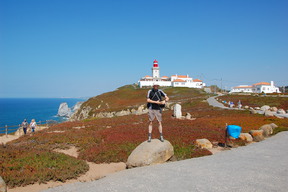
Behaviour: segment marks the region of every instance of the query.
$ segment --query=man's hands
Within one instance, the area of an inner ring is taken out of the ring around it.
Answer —
[[[154,101],[150,99],[147,99],[148,104],[149,103],[160,104],[165,104],[166,103],[165,99],[164,101],[157,100],[159,101]]]

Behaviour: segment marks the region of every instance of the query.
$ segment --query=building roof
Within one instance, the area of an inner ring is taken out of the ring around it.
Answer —
[[[176,79],[172,82],[187,82],[181,79]]]
[[[163,76],[160,78],[170,78],[167,76]]]
[[[187,76],[185,75],[172,75],[171,77],[184,78],[189,78],[188,74]]]
[[[146,74],[145,78],[153,78],[151,76],[147,75]]]
[[[198,79],[194,79],[193,82],[202,82],[202,80]]]
[[[254,86],[261,85],[270,85],[270,83],[264,82],[261,82],[253,84]]]
[[[252,88],[254,86],[236,86],[238,87],[233,87],[236,88]]]

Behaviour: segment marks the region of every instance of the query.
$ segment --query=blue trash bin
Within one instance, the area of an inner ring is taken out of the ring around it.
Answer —
[[[239,138],[240,132],[241,134],[241,129],[243,129],[239,126],[235,125],[228,125],[227,128],[228,135],[234,137],[232,138],[237,138],[235,139]]]

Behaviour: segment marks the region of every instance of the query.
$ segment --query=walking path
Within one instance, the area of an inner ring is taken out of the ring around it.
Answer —
[[[269,192],[273,191],[282,192],[287,191],[288,185],[288,155],[287,151],[288,145],[288,132],[282,132],[259,143],[254,143],[247,146],[225,151],[214,155],[158,165],[131,169],[116,173],[107,177],[93,182],[68,184],[63,186],[45,190],[45,192],[70,192],[74,191],[89,192],[99,192],[108,191],[112,192],[147,191],[159,192],[166,191],[174,191],[229,192],[233,191],[240,192],[254,191]]]
[[[219,96],[212,96],[214,97],[209,97],[207,100],[208,104],[214,107],[217,107],[225,109],[231,109],[233,108],[229,108],[225,106],[223,106],[225,105],[221,103],[216,100],[215,98]]]

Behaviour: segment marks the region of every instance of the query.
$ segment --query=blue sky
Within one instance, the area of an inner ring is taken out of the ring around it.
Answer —
[[[209,85],[214,84],[220,85],[221,77],[223,86],[229,88],[233,86],[273,80],[279,86],[288,85],[288,1],[274,0],[177,0],[173,1],[167,0],[101,0],[0,0],[0,97],[67,97],[94,96],[104,92],[111,91],[123,85],[137,82],[141,76],[151,75],[151,69],[154,59],[158,59],[161,75],[188,74],[194,78],[200,78]]]

